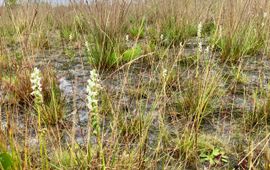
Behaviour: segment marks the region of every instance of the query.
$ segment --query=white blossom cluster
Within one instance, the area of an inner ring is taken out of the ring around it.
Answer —
[[[85,46],[88,53],[90,53],[91,49],[90,51],[90,45],[88,41],[85,41]]]
[[[91,71],[90,72],[90,79],[88,80],[87,89],[86,87],[87,95],[87,106],[90,111],[92,111],[96,109],[95,107],[97,106],[98,102],[98,94],[100,87],[101,89],[100,81],[98,77],[98,75],[95,69]]]
[[[72,33],[69,35],[69,40],[72,41],[74,37]]]
[[[200,38],[202,37],[202,24],[201,21],[198,25],[197,32],[197,37]]]
[[[202,24],[201,21],[198,25],[197,32],[198,46],[198,50],[201,54],[203,52],[202,45],[201,36],[202,38]]]
[[[38,68],[34,68],[33,73],[32,71],[30,79],[31,83],[31,87],[33,91],[32,90],[31,96],[32,94],[35,98],[36,102],[43,102],[42,92],[41,81],[41,73],[39,69]]]
[[[93,129],[93,133],[97,135],[100,130],[99,123],[98,106],[98,97],[99,91],[101,88],[99,77],[95,69],[91,71],[90,72],[90,79],[88,80],[87,89],[86,88],[87,94],[87,106],[89,110],[91,121],[92,122],[90,122]]]

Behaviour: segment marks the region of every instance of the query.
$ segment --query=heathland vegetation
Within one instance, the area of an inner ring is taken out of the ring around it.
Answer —
[[[139,0],[134,1],[118,0],[98,0],[85,3],[73,3],[59,5],[44,3],[28,3],[9,0],[0,9],[0,170],[25,169],[143,169],[270,169],[270,83],[270,57],[269,53],[270,41],[270,2],[266,0]]]

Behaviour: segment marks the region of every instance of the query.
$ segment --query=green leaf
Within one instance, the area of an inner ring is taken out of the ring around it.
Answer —
[[[200,156],[202,158],[204,158],[208,156],[204,153],[201,153]]]
[[[110,57],[108,62],[109,62],[110,65],[113,65],[118,63],[118,56],[120,56],[117,52],[113,52]]]
[[[202,152],[200,155],[200,161],[203,162],[209,162],[211,166],[222,163],[223,161],[223,163],[227,163],[228,161],[228,157],[224,155],[225,153],[221,150],[217,148],[214,149],[210,152]],[[220,157],[221,155],[221,159],[219,159]]]
[[[4,152],[5,153],[1,153],[0,156],[0,163],[4,170],[6,170],[10,169],[13,164],[13,162],[12,158],[8,153]]]
[[[216,156],[220,155],[220,150],[219,149],[215,149],[212,151],[212,155],[216,157]]]
[[[226,156],[222,156],[221,161],[225,163],[228,163],[228,157]]]
[[[123,61],[127,62],[132,60],[136,58],[141,55],[143,50],[142,49],[139,45],[138,45],[134,47],[125,51],[123,54]]]

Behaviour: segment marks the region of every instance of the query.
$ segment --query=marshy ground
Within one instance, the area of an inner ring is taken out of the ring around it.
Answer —
[[[128,2],[115,0],[111,2],[99,1],[88,4],[71,4],[64,6],[53,6],[49,4],[21,4],[11,1],[4,7],[0,8],[0,169],[186,169],[270,169],[270,99],[269,12],[269,1],[238,0],[218,1],[161,0]]]

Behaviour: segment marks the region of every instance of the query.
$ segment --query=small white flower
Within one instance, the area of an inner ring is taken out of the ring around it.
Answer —
[[[210,54],[210,46],[207,46],[206,50],[205,48],[205,54],[208,55]]]
[[[202,24],[201,22],[198,24],[197,37],[199,40],[202,36]]]
[[[36,102],[43,102],[42,92],[41,79],[41,73],[39,69],[38,68],[34,68],[33,73],[32,71],[30,79],[31,83],[31,87],[33,91],[32,91],[31,95],[35,96],[36,100],[35,98]]]
[[[85,41],[85,46],[88,53],[90,53],[91,49],[90,51],[90,46],[88,41]]]
[[[200,40],[198,43],[198,52],[201,53],[203,52],[202,43]]]
[[[163,69],[162,73],[162,77],[165,79],[166,79],[168,71],[166,70],[168,69]]]
[[[125,38],[128,43],[129,40],[129,35],[127,34]]]
[[[164,35],[162,33],[160,36],[160,40],[162,41],[164,39]]]
[[[73,40],[73,36],[72,32],[69,36],[69,40],[72,41]]]

